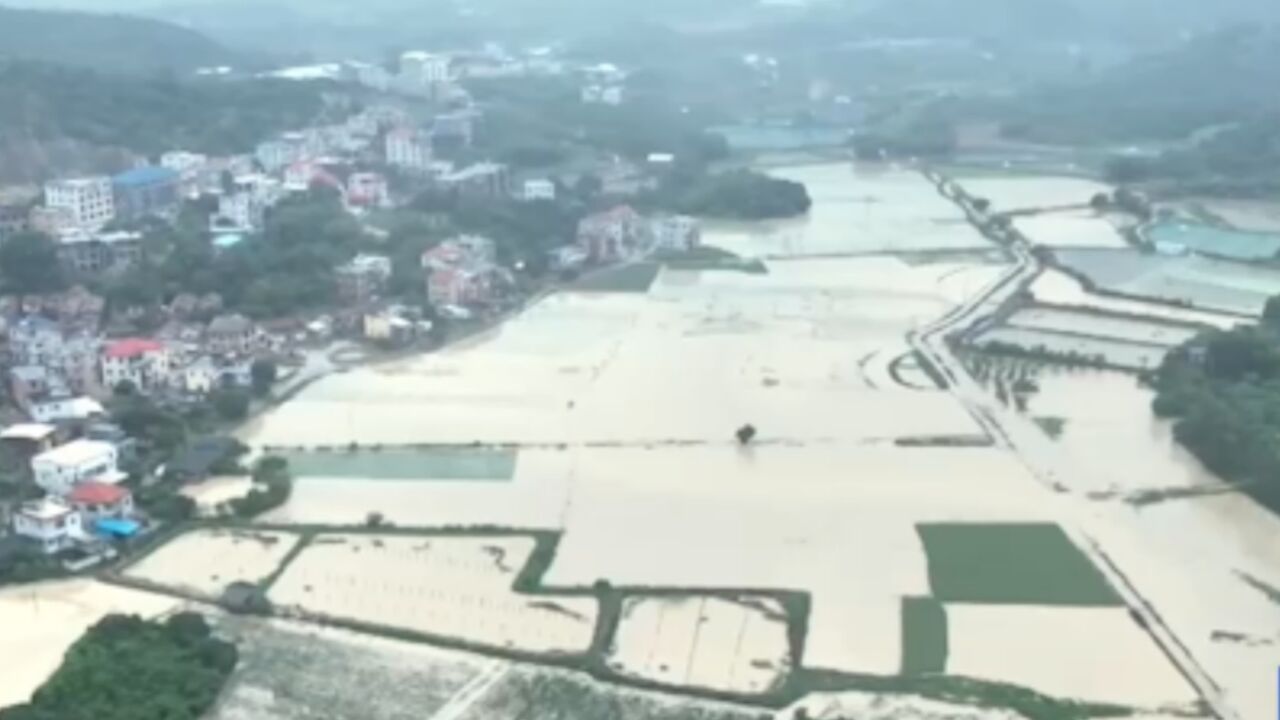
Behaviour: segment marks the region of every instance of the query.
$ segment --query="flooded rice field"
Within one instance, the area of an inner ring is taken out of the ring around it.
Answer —
[[[1089,205],[1091,199],[1098,193],[1110,193],[1113,189],[1110,185],[1079,177],[1038,175],[1004,176],[984,173],[970,176],[961,175],[954,178],[971,196],[988,199],[994,212],[1007,212]]]
[[[1158,321],[1167,321],[1227,329],[1246,322],[1245,318],[1239,316],[1142,300],[1101,295],[1089,292],[1077,277],[1056,268],[1047,268],[1038,275],[1029,288],[1032,298],[1037,303],[1081,310],[1148,318]]]
[[[1086,277],[1100,289],[1129,296],[1152,299],[1202,309],[1258,316],[1268,298],[1280,293],[1280,270],[1199,256],[1170,256],[1147,254],[1132,250],[1066,249],[1055,252],[1058,261],[1068,270]]]
[[[1063,212],[1050,212],[1013,218],[1013,225],[1030,243],[1036,246],[1063,248],[1077,247],[1123,249],[1129,246],[1123,235],[1117,219],[1098,215],[1089,209]]]
[[[767,275],[663,270],[644,294],[555,294],[493,331],[440,353],[329,376],[245,429],[242,438],[256,447],[477,445],[515,450],[508,482],[382,478],[359,467],[306,467],[292,497],[267,522],[361,524],[372,511],[399,525],[539,528],[563,533],[542,582],[549,587],[661,589],[695,595],[726,588],[800,590],[811,596],[807,643],[790,666],[894,678],[926,666],[931,672],[1018,684],[1055,697],[1122,704],[1146,711],[1187,708],[1195,694],[1106,582],[1089,595],[1045,578],[1097,574],[1090,558],[1063,529],[1089,528],[1127,573],[1136,564],[1162,614],[1166,603],[1190,632],[1208,637],[1203,616],[1175,593],[1181,560],[1158,549],[1150,562],[1141,552],[1146,527],[1110,513],[1140,512],[1103,489],[1127,481],[1134,491],[1162,487],[1161,464],[1135,465],[1096,481],[1090,474],[1125,451],[1108,437],[1074,468],[1076,437],[1090,438],[1083,389],[1054,404],[1049,387],[1031,399],[1031,413],[1063,420],[1059,445],[1031,425],[1062,477],[1056,486],[1033,477],[1030,459],[987,437],[969,402],[900,371],[912,333],[944,316],[994,282],[1005,268],[987,258],[894,256],[806,259],[804,255],[928,249],[990,249],[920,177],[895,171],[867,173],[837,164],[778,171],[811,182],[815,211],[788,236],[769,226],[708,230],[706,240],[740,253],[769,256]],[[330,614],[535,652],[566,652],[590,642],[594,608],[566,607],[541,620],[515,612],[511,570],[485,574],[445,552],[441,565],[385,538],[383,547],[322,545],[306,549],[272,592],[279,602]],[[775,633],[753,624],[748,613],[705,602],[697,612],[637,603],[613,658],[636,677],[757,691],[781,664]],[[1132,319],[1041,307],[1005,330],[1151,349],[1150,365],[1189,329],[1143,322],[1141,316],[1217,324],[1236,321],[1203,310],[1093,297],[1077,286],[1041,279],[1036,290],[1058,305],[1141,307]],[[1087,203],[1094,186],[1073,181],[1040,187],[1019,178],[1013,187],[987,186],[1007,203]],[[512,612],[503,622],[470,623],[465,603],[434,614],[419,609],[432,593],[468,593]],[[1106,401],[1129,403],[1122,438],[1151,431],[1146,400],[1127,396]],[[751,650],[735,656],[726,649],[735,627],[754,638]],[[733,432],[749,422],[758,432],[752,444],[740,446]],[[342,588],[371,584],[384,592],[365,598]],[[501,701],[486,694],[478,704],[504,718]],[[1213,660],[1222,643],[1205,640],[1194,647]],[[981,548],[1017,548],[1007,564]],[[965,536],[953,542],[930,543],[940,530]],[[516,564],[528,552],[514,547],[505,554]]]
[[[1246,261],[1274,259],[1280,251],[1280,231],[1261,232],[1218,227],[1210,225],[1177,221],[1163,221],[1146,230],[1148,237],[1154,242],[1180,246],[1196,252],[1213,256]]]
[[[1239,230],[1269,233],[1280,233],[1280,203],[1273,200],[1244,200],[1213,198],[1197,198],[1190,201]]]
[[[1081,362],[1095,362],[1111,367],[1139,370],[1156,369],[1170,350],[1195,336],[1204,327],[1184,324],[1175,324],[1155,319],[1148,320],[1128,315],[1110,315],[1094,310],[1079,310],[1062,307],[1029,306],[1016,311],[998,326],[985,330],[974,338],[976,346],[1004,350],[1014,348],[1033,353],[1048,353]]]
[[[754,257],[834,255],[978,248],[990,248],[989,243],[967,223],[963,211],[940,195],[934,186],[915,170],[840,163],[769,169],[772,175],[805,184],[813,202],[812,210],[804,217],[765,223],[704,223],[703,242],[746,256]]]

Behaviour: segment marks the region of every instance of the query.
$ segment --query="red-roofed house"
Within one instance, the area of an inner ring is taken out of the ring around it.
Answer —
[[[164,343],[152,339],[130,338],[107,343],[102,352],[102,369],[104,385],[109,388],[114,388],[124,381],[131,382],[138,390],[145,391],[169,383],[172,369],[172,354]]]
[[[491,239],[475,236],[460,236],[445,241],[423,253],[421,262],[426,274],[428,298],[433,305],[439,306],[448,305],[461,306],[481,304],[490,300],[502,282],[504,274],[496,264],[496,246]]]
[[[642,217],[628,205],[620,205],[611,209],[585,217],[579,223],[577,234],[578,244],[593,262],[612,262],[640,255],[646,251],[649,238],[648,228]]]
[[[126,518],[132,516],[134,509],[133,499],[129,490],[121,485],[114,485],[90,481],[78,485],[65,497],[68,503],[90,521],[105,518]]]

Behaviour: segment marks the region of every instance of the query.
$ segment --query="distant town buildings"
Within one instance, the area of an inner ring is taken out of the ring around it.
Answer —
[[[69,231],[56,237],[57,251],[60,262],[65,269],[76,275],[89,276],[121,271],[137,263],[141,256],[141,234],[130,232],[101,232]]]
[[[655,217],[650,222],[650,229],[654,248],[659,250],[678,251],[686,251],[698,246],[701,239],[700,225],[696,219],[688,216],[677,215]]]
[[[252,322],[243,315],[233,313],[218,316],[211,321],[206,331],[205,342],[209,351],[216,354],[249,354],[253,349],[255,342],[256,328]]]
[[[104,385],[108,388],[115,388],[126,381],[138,390],[144,392],[169,384],[172,359],[172,353],[164,343],[146,338],[129,338],[108,343],[102,350],[102,371]]]
[[[347,180],[346,195],[347,203],[353,207],[376,208],[390,207],[390,198],[388,185],[386,179],[378,173],[366,172],[358,172],[349,176]]]
[[[476,197],[501,197],[509,194],[509,175],[507,167],[501,164],[486,162],[474,164],[447,174],[442,177],[438,181],[442,188],[462,195]]]
[[[427,250],[422,256],[422,264],[426,275],[428,301],[437,306],[465,306],[483,304],[492,300],[503,281],[503,274],[496,263],[496,246],[491,239],[475,236],[460,236],[441,243],[435,247]]]
[[[359,254],[351,261],[337,269],[337,281],[340,296],[347,302],[364,303],[383,291],[392,273],[392,266],[389,258],[381,255]]]
[[[398,128],[388,133],[385,141],[386,161],[389,166],[413,173],[425,173],[430,169],[432,161],[432,150],[430,137],[418,130],[407,128]]]
[[[645,250],[648,237],[648,227],[644,220],[634,209],[627,205],[620,205],[609,210],[587,216],[580,221],[577,233],[577,243],[592,262],[613,262],[638,255]]]
[[[116,216],[125,220],[134,220],[150,216],[170,216],[176,213],[181,196],[180,192],[181,176],[177,170],[162,167],[148,166],[134,169],[116,176],[112,180]]]
[[[45,206],[55,211],[61,211],[74,227],[84,230],[97,230],[115,218],[115,207],[112,181],[106,177],[84,178],[59,180],[45,184]]]
[[[447,82],[452,79],[450,70],[452,61],[449,56],[419,51],[410,51],[402,54],[400,60],[400,74],[405,81],[414,84],[426,86],[435,83]]]
[[[531,179],[524,181],[522,191],[521,198],[526,201],[555,200],[556,196],[556,187],[553,181],[546,179]]]

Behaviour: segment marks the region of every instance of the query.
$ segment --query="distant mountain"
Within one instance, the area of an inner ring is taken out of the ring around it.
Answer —
[[[220,44],[199,33],[156,20],[130,16],[64,11],[29,10],[0,7],[0,61],[40,61],[87,68],[114,74],[153,74],[165,72],[185,73],[202,66],[239,64],[245,59]]]
[[[1280,67],[1280,26],[1241,26],[1197,36],[1169,50],[1139,57],[1120,66],[1096,70],[1087,79],[1040,87],[1021,94],[1005,109],[1006,125],[1013,136],[1037,140],[1064,142],[1124,142],[1148,139],[1179,139],[1203,128],[1249,120],[1280,112],[1280,93],[1276,92],[1276,69]]]

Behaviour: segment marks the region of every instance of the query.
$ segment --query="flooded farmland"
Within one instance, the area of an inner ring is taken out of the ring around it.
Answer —
[[[1130,492],[1091,477],[1114,450],[1064,452],[1086,434],[1084,390],[1053,406],[1051,388],[1031,400],[1034,415],[1061,417],[1066,427],[1058,445],[1023,417],[1038,439],[1032,459],[1001,444],[968,399],[923,381],[911,336],[980,294],[1009,269],[922,176],[902,170],[854,170],[844,163],[776,171],[809,184],[816,204],[810,217],[790,223],[708,227],[705,242],[767,261],[767,274],[661,270],[648,288],[629,293],[556,293],[493,331],[443,352],[330,376],[244,430],[246,442],[301,453],[359,445],[358,453],[389,451],[397,466],[386,472],[363,457],[305,464],[290,501],[265,519],[268,523],[361,525],[372,512],[405,527],[480,526],[557,531],[559,544],[540,581],[548,592],[606,582],[623,593],[657,589],[696,595],[733,587],[801,591],[811,598],[804,651],[789,659],[788,674],[809,669],[896,678],[919,669],[1023,686],[1058,699],[1119,704],[1143,711],[1186,711],[1197,698],[1192,687],[1110,588],[1117,580],[1110,570],[1094,601],[1008,568],[1090,568],[1098,556],[1074,543],[1078,528],[1114,540],[1120,570],[1145,562],[1136,590],[1162,613],[1181,566],[1157,548],[1154,564],[1142,556],[1146,529],[1119,514],[1139,512],[1121,499],[1099,500],[1089,492]],[[1146,367],[1200,326],[1237,320],[1202,310],[1095,296],[1060,284],[1037,290],[1078,309],[1038,308],[1015,315],[1006,329],[1147,350]],[[755,693],[771,684],[763,665],[739,666],[722,646],[644,630],[666,615],[696,626],[677,611],[649,609],[628,625],[616,659],[637,677],[671,681],[674,664],[644,660],[653,653],[704,653],[684,681]],[[1005,567],[925,541],[931,533],[955,527],[981,529],[1000,547],[1022,548]],[[284,586],[297,605],[313,604],[322,578],[354,578],[364,560],[330,549],[299,568],[317,579]],[[501,474],[452,461],[411,478],[420,448],[465,446],[505,452]],[[528,652],[581,647],[585,638],[539,644],[567,629],[535,617],[518,633],[494,636]],[[1022,202],[1053,202],[1093,186],[1036,187],[1018,178]],[[1125,432],[1148,433],[1149,407],[1141,397],[1125,396]],[[1196,647],[1212,675],[1238,668],[1209,641]],[[412,628],[421,620],[389,605],[377,610],[382,622]],[[755,653],[778,672],[784,662],[772,632]],[[725,639],[750,615],[735,609],[713,622]],[[980,578],[971,595],[949,595],[944,578]],[[1145,310],[1164,322],[1142,320],[1143,312],[1095,313],[1094,301]],[[1186,611],[1176,628],[1204,635],[1205,616]],[[1029,532],[1057,532],[1063,541],[1046,547],[1018,539]],[[1132,491],[1164,487],[1154,464]],[[744,423],[757,428],[756,440],[744,448],[733,436]],[[1046,481],[1041,462],[1051,467],[1065,493]],[[355,604],[327,612],[364,614]]]

